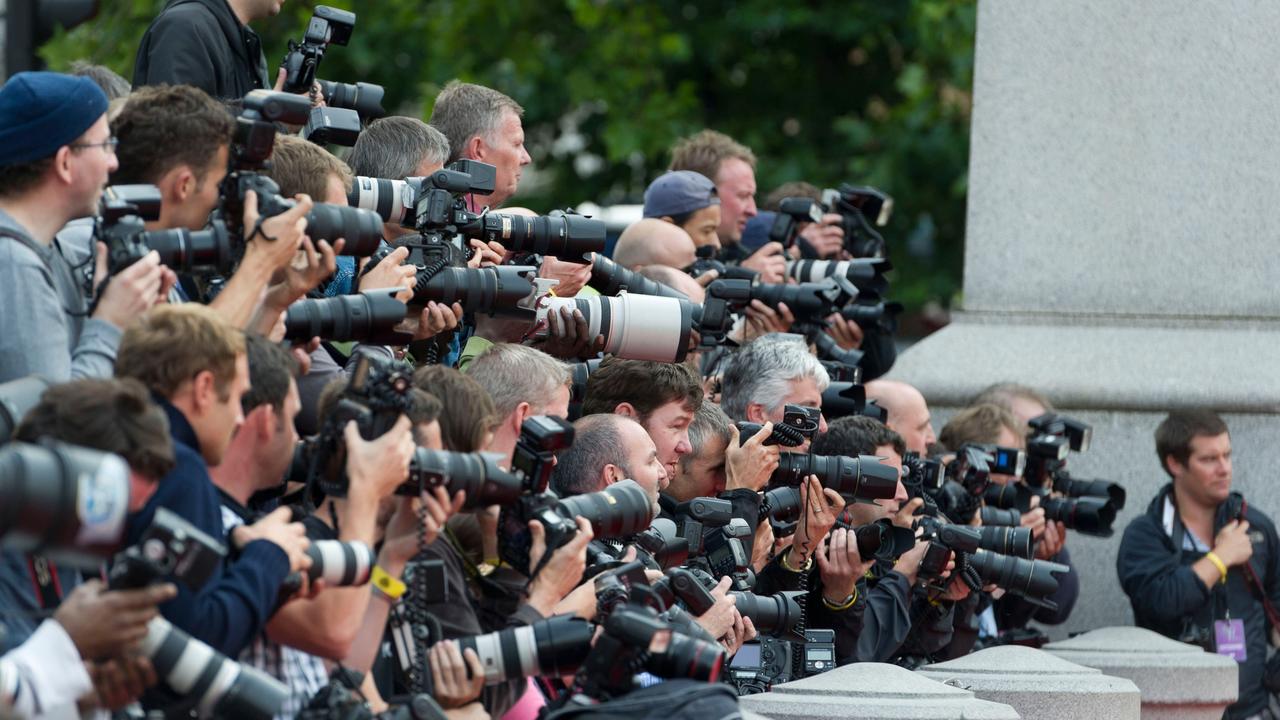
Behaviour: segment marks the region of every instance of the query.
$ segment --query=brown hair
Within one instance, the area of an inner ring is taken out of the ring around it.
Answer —
[[[411,399],[409,406],[408,418],[413,425],[428,423],[440,419],[442,406],[440,400],[431,394],[415,387],[410,389]],[[336,377],[323,388],[317,403],[317,423],[322,426],[342,396],[348,385],[348,379],[344,377]]]
[[[160,305],[142,316],[125,331],[119,346],[115,367],[117,377],[129,377],[140,380],[148,389],[170,399],[181,385],[205,370],[212,372],[221,399],[229,398],[230,384],[235,379],[237,358],[246,352],[244,333],[229,325],[212,309],[194,302],[178,305]]]
[[[296,136],[286,135],[277,135],[269,169],[265,172],[279,185],[281,194],[286,197],[292,197],[298,194],[307,194],[316,202],[322,202],[327,192],[329,175],[335,175],[341,180],[346,191],[350,191],[353,181],[353,174],[349,166],[319,146]]]
[[[1171,456],[1180,464],[1185,466],[1188,462],[1191,452],[1191,442],[1195,437],[1204,436],[1211,437],[1228,433],[1228,427],[1221,417],[1212,411],[1204,409],[1173,410],[1160,424],[1155,431],[1156,450],[1162,467],[1168,474],[1166,459]]]
[[[1012,404],[1014,400],[1019,398],[1035,402],[1045,408],[1046,412],[1051,412],[1055,409],[1048,398],[1035,389],[1025,385],[1009,382],[992,384],[987,387],[971,400],[970,405],[987,404],[994,404],[1012,410]]]
[[[673,147],[670,170],[689,170],[700,173],[715,182],[721,165],[726,159],[737,158],[744,161],[754,169],[757,163],[756,157],[750,149],[724,134],[711,130],[704,130],[690,137],[682,139]]]
[[[994,404],[985,403],[963,409],[950,419],[939,434],[938,441],[952,451],[967,443],[997,443],[1000,433],[1001,427],[1008,427],[1015,435],[1023,433],[1022,425],[1009,410]]]
[[[174,451],[167,418],[163,410],[151,400],[148,390],[138,381],[130,379],[86,379],[52,386],[44,392],[38,404],[29,411],[16,431],[15,439],[25,442],[34,442],[46,437],[120,455],[133,470],[154,479],[160,479],[174,467]]]
[[[142,87],[131,94],[111,124],[112,131],[119,141],[117,152],[119,167],[111,176],[112,184],[135,183],[155,183],[168,171],[180,165],[187,165],[202,179],[213,163],[220,148],[230,145],[234,124],[232,117],[222,105],[198,88],[186,85]]]
[[[617,405],[626,402],[635,407],[641,422],[645,422],[653,412],[669,402],[680,401],[696,413],[702,404],[704,395],[697,375],[686,365],[651,361],[627,360],[614,357],[605,360],[588,378],[585,398],[582,409],[583,415],[602,413],[613,413]]]
[[[481,450],[487,433],[497,420],[493,402],[488,393],[476,380],[453,368],[440,365],[430,365],[419,368],[413,375],[413,385],[438,398],[443,408],[440,419],[441,435],[445,449],[460,452],[472,452]]]
[[[822,198],[822,191],[816,186],[810,183],[802,181],[792,181],[779,186],[769,193],[761,207],[768,210],[777,211],[783,199],[790,197],[804,197],[820,202]]]
[[[0,197],[15,197],[27,192],[34,188],[51,168],[53,164],[53,155],[44,158],[29,162],[4,166],[0,166]]]

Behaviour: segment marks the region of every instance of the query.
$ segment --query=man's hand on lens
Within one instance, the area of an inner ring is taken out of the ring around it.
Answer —
[[[844,234],[842,224],[842,216],[835,213],[825,213],[820,223],[807,222],[798,234],[806,240],[820,258],[832,258],[839,255],[844,246]]]
[[[376,502],[391,495],[408,477],[409,464],[415,449],[409,418],[401,414],[391,429],[371,442],[363,438],[355,421],[349,421],[344,429],[344,443],[347,455],[346,472],[350,480],[348,498],[360,494]]]
[[[746,259],[740,263],[741,267],[757,271],[759,275],[759,281],[763,283],[776,284],[786,282],[786,259],[782,245],[777,242],[768,242]]]
[[[892,524],[898,527],[909,529],[914,528],[915,518],[915,513],[922,507],[924,502],[922,498],[913,498],[906,503],[899,511],[891,517]]]
[[[1035,547],[1035,555],[1037,559],[1047,560],[1052,558],[1060,552],[1065,542],[1065,526],[1063,522],[1046,521],[1044,531]]]
[[[547,334],[545,339],[535,342],[534,346],[546,353],[558,358],[576,360],[596,355],[603,348],[604,340],[603,336],[591,337],[588,324],[583,313],[579,309],[563,306],[547,311]]]
[[[456,640],[442,640],[431,647],[428,653],[428,658],[433,679],[432,696],[443,709],[462,707],[479,698],[484,685],[485,678],[484,669],[474,649],[468,648],[463,652]]]
[[[260,263],[271,270],[272,274],[289,266],[293,261],[304,240],[307,223],[306,217],[313,207],[312,199],[304,194],[297,195],[295,206],[273,217],[263,219],[259,227],[258,198],[256,192],[248,191],[245,196],[242,222],[245,242],[245,258],[242,263]],[[259,228],[255,235],[255,227]]]
[[[920,565],[929,546],[929,541],[918,540],[913,548],[901,556],[894,565],[894,570],[906,577],[910,585],[914,585],[918,577]]]
[[[101,319],[121,329],[125,328],[167,295],[176,282],[176,275],[168,268],[160,264],[160,255],[153,249],[143,257],[108,279],[93,314],[94,318]],[[98,242],[97,247],[95,278],[107,278],[107,249],[104,243]]]
[[[794,316],[785,303],[778,303],[776,310],[765,305],[762,301],[755,299],[750,302],[746,309],[746,321],[745,336],[747,341],[771,333],[788,333],[795,320]]]
[[[302,298],[311,290],[317,287],[336,272],[336,258],[346,243],[344,239],[339,239],[332,245],[323,240],[313,244],[310,238],[304,238],[301,250],[287,266],[280,272],[273,285],[269,287],[266,303],[267,307],[283,312],[294,302]]]
[[[60,624],[72,640],[83,659],[93,660],[118,656],[139,643],[147,635],[147,624],[158,615],[157,605],[173,598],[177,593],[175,585],[165,583],[137,589],[110,591],[99,580],[90,580],[75,588],[65,599],[54,614],[53,619]]]
[[[860,326],[855,322],[844,318],[838,311],[827,317],[828,327],[824,332],[834,340],[841,349],[848,350],[854,350],[860,348],[864,338],[864,334]]]
[[[740,434],[736,424],[730,424],[731,437],[726,448],[726,457],[725,470],[726,476],[725,491],[746,488],[758,492],[763,489],[778,466],[780,457],[780,447],[776,445],[768,446],[763,444],[772,435],[773,423],[767,422],[750,438],[739,447]]]
[[[444,332],[454,330],[461,324],[464,313],[461,304],[456,302],[451,307],[434,301],[429,301],[427,305],[423,308],[418,319],[417,328],[413,335],[414,340],[421,340],[431,338]]]
[[[94,695],[91,704],[97,708],[104,709],[114,712],[122,709],[139,698],[145,690],[158,682],[153,666],[147,657],[129,653],[109,660],[85,662],[85,666],[94,687]]]
[[[552,615],[556,604],[570,593],[579,583],[586,565],[586,548],[593,536],[591,525],[585,518],[577,517],[578,532],[572,539],[554,551],[551,557],[530,584],[528,604],[545,616]],[[531,540],[529,559],[530,572],[537,567],[546,550],[545,529],[539,521],[529,521]]]
[[[1033,538],[1039,540],[1044,533],[1046,524],[1044,508],[1034,507],[1022,514],[1020,526],[1032,529]],[[1033,504],[1039,498],[1033,498]]]
[[[592,262],[578,263],[562,260],[553,256],[546,256],[537,274],[538,277],[559,280],[559,284],[555,286],[555,294],[559,297],[574,297],[591,280]]]
[[[414,266],[402,264],[409,254],[409,248],[401,246],[396,248],[379,262],[373,269],[359,278],[357,285],[360,292],[371,290],[397,287],[401,289],[395,297],[402,302],[408,302],[413,298],[417,271]]]
[[[719,642],[725,649],[727,658],[735,655],[744,643],[755,638],[758,634],[750,618],[742,616],[735,606],[733,610],[734,623],[724,635],[719,638]]]
[[[945,591],[939,599],[946,601],[958,602],[963,600],[969,596],[971,591],[968,585],[964,582],[963,578],[957,576],[949,581]]]
[[[311,559],[306,553],[310,543],[306,535],[304,526],[298,522],[291,522],[292,512],[290,508],[282,507],[265,516],[252,525],[242,525],[232,531],[233,542],[241,549],[256,540],[265,540],[274,544],[285,552],[289,559],[291,572],[303,572],[311,567]]]
[[[713,606],[694,619],[714,638],[724,638],[733,628],[735,617],[739,615],[735,608],[736,598],[728,593],[731,582],[730,577],[721,577],[718,584],[710,593],[715,600]]]
[[[469,239],[469,245],[474,251],[473,255],[467,262],[467,266],[474,269],[476,268],[493,266],[501,264],[506,252],[505,248],[496,241],[489,241],[487,244],[478,239]]]
[[[1253,547],[1248,533],[1249,523],[1244,520],[1236,520],[1228,523],[1220,530],[1215,538],[1213,552],[1228,567],[1232,567],[1242,565],[1250,559],[1253,553]]]
[[[817,549],[821,541],[835,524],[836,520],[846,503],[840,494],[833,490],[823,488],[816,475],[810,475],[801,485],[800,489],[802,506],[804,511],[793,537],[788,564],[796,568],[802,567]]]
[[[554,615],[572,614],[590,621],[594,620],[598,611],[597,600],[594,583],[588,582],[578,586],[566,595],[561,601],[557,603],[553,611]]]
[[[819,549],[815,557],[823,584],[823,598],[833,605],[843,605],[853,593],[858,580],[863,577],[874,563],[874,558],[863,560],[860,555],[854,532],[841,527],[830,532],[823,547]]]

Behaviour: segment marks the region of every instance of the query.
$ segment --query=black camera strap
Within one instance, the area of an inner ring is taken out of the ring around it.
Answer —
[[[56,608],[62,603],[63,595],[60,581],[57,575],[57,568],[52,561],[41,555],[32,554],[27,556],[28,568],[35,592],[36,600],[41,610],[51,610]]]
[[[1275,641],[1276,636],[1280,631],[1280,615],[1270,600],[1262,583],[1253,568],[1252,561],[1248,559],[1241,568],[1252,592],[1262,604],[1271,629],[1269,640],[1273,646],[1278,645]],[[1247,502],[1242,499],[1237,519],[1245,520],[1248,507]]]

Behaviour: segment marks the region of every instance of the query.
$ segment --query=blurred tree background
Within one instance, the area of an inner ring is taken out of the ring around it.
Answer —
[[[976,0],[853,0],[555,0],[544,2],[509,0],[380,0],[366,3],[332,0],[328,4],[357,12],[358,20],[350,46],[330,48],[319,73],[325,79],[385,85],[387,111],[429,118],[433,98],[446,81],[457,78],[498,88],[526,107],[524,123],[536,173],[528,173],[518,201],[543,212],[589,200],[603,205],[640,201],[646,184],[666,167],[674,140],[705,127],[717,129],[752,147],[759,157],[759,199],[784,181],[805,180],[826,188],[843,181],[877,186],[895,197],[895,215],[885,233],[896,268],[893,295],[913,309],[933,300],[949,305],[961,282]],[[131,79],[136,44],[163,0],[111,0],[90,23],[58,35],[40,49],[51,70],[66,69],[76,58],[104,64]],[[300,39],[315,1],[289,0],[280,15],[258,27],[273,69],[286,52],[288,39]]]

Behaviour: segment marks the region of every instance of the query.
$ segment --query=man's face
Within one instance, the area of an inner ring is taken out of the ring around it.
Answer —
[[[698,497],[713,497],[724,490],[726,483],[726,473],[725,469],[727,441],[717,436],[707,438],[699,452],[678,465],[676,474],[671,481],[668,492],[679,501],[683,502]]]
[[[909,398],[904,398],[888,417],[887,426],[902,436],[906,444],[907,450],[925,457],[929,446],[936,442],[936,437],[932,428],[929,410],[922,394],[912,391]]]
[[[659,492],[666,489],[671,477],[659,459],[657,447],[644,428],[637,423],[625,421],[620,429],[621,439],[627,451],[627,461],[625,470],[630,478],[642,487],[650,497],[651,502],[656,504]]]
[[[247,22],[251,22],[276,16],[280,13],[284,0],[248,0],[246,11]]]
[[[675,400],[667,403],[654,410],[642,423],[644,430],[648,432],[657,448],[658,456],[669,477],[673,477],[676,473],[679,457],[692,451],[687,430],[695,412],[682,400]]]
[[[758,214],[755,202],[756,184],[753,168],[746,162],[738,158],[730,158],[722,162],[715,179],[720,205],[720,220],[718,231],[721,245],[732,245],[739,242],[748,219]]]
[[[199,176],[193,192],[175,218],[180,227],[198,231],[205,227],[211,214],[217,206],[220,198],[220,185],[227,174],[228,146],[221,146],[208,166]]]
[[[96,213],[101,196],[108,182],[109,175],[118,168],[118,160],[114,149],[100,146],[111,138],[111,132],[105,113],[73,144],[80,145],[95,145],[91,147],[76,147],[71,149],[69,160],[71,166],[72,178],[71,196],[75,198],[77,217],[90,216]]]
[[[241,402],[242,398],[249,388],[249,373],[246,355],[242,354],[237,357],[235,378],[227,385],[226,400],[221,399],[215,389],[213,400],[201,424],[207,429],[199,438],[203,456],[210,467],[220,464],[234,434],[244,420]]]
[[[720,248],[720,241],[718,231],[721,221],[721,205],[715,204],[694,212],[681,227],[690,235],[696,247],[701,247],[705,245],[709,245]]]
[[[822,398],[817,379],[809,376],[789,380],[790,390],[772,412],[768,413],[766,419],[776,424],[782,422],[785,412],[785,406],[789,404],[821,408]],[[818,434],[826,432],[828,427],[824,416],[820,416]],[[807,439],[802,445],[788,451],[797,452],[808,452],[809,443]]]
[[[492,164],[496,167],[495,192],[486,199],[491,207],[499,207],[516,193],[523,166],[531,164],[531,158],[524,145],[524,134],[520,118],[512,110],[503,110],[502,120],[488,137],[481,136],[481,156],[475,159]]]
[[[1231,490],[1232,474],[1231,441],[1228,433],[1213,436],[1203,435],[1194,436],[1190,442],[1190,452],[1186,465],[1182,465],[1172,458],[1167,461],[1174,476],[1176,492],[1189,496],[1200,505],[1214,507],[1226,500]]]
[[[263,470],[262,477],[272,479],[270,486],[276,486],[290,466],[298,437],[294,421],[300,409],[300,399],[296,382],[291,379],[288,391],[276,419],[275,433],[258,454],[258,461]]]

